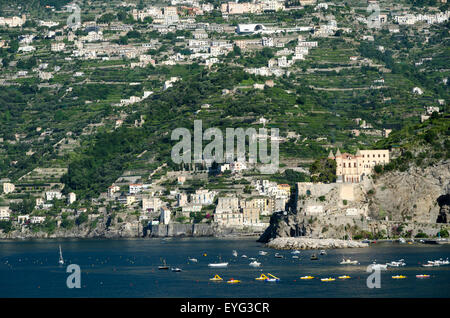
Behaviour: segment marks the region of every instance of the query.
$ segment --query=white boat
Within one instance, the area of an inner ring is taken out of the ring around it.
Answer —
[[[354,265],[358,264],[358,261],[356,260],[352,260],[349,258],[347,259],[343,258],[343,260],[339,263],[342,265]]]
[[[300,254],[300,251],[299,250],[295,250],[290,253],[292,254]]]
[[[196,262],[195,263],[199,261],[195,258],[189,258],[188,260],[192,262]]]
[[[59,261],[58,261],[60,265],[63,265],[64,264],[64,260],[62,254],[61,245],[59,245]]]
[[[370,269],[375,270],[387,270],[387,265],[385,264],[378,264],[374,263],[368,266],[370,266]]]
[[[175,268],[171,268],[171,271],[174,272],[180,272],[183,270],[177,267]]]
[[[258,267],[262,264],[259,262],[258,263],[255,259],[255,261],[252,261],[249,265],[249,266],[254,267]]]
[[[326,255],[326,251],[325,250],[321,250],[320,253],[320,255]]]
[[[244,254],[245,255],[240,256],[243,258],[248,258],[248,256]]]
[[[235,250],[233,250],[232,255],[235,257],[239,256],[238,255],[237,251]]]
[[[274,257],[275,255],[275,258],[284,258],[284,256],[278,253],[275,253]]]
[[[403,244],[407,242],[406,241],[404,238],[400,238],[399,237],[398,242]]]
[[[294,259],[298,259],[300,257],[296,255],[293,255],[292,258]]]
[[[259,251],[259,255],[265,256],[266,254],[267,256],[267,252],[263,251]]]
[[[402,260],[404,259],[397,261],[393,261],[389,263],[386,263],[387,266],[394,267],[399,267],[404,266],[407,264]]]
[[[220,268],[227,267],[228,266],[228,262],[224,262],[222,263],[211,263],[207,265],[210,267],[216,268]]]

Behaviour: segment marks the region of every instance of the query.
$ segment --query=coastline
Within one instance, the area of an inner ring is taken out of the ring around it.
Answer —
[[[364,243],[357,241],[351,241],[336,239],[322,239],[299,237],[280,237],[272,240],[267,243],[266,242],[266,246],[272,248],[281,250],[304,249],[325,249],[348,248],[360,248],[369,247],[369,243]]]

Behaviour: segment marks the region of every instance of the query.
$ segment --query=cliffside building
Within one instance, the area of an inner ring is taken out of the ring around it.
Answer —
[[[336,160],[336,168],[337,182],[356,183],[360,182],[364,177],[372,174],[375,165],[384,165],[389,163],[389,150],[358,150],[356,154],[354,155],[347,153],[341,154],[339,148],[334,156],[331,150],[328,158]]]

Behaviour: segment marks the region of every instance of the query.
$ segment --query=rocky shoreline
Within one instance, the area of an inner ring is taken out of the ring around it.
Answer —
[[[368,247],[369,244],[356,241],[345,240],[335,239],[318,239],[314,238],[294,237],[280,237],[269,241],[266,246],[271,248],[283,250],[298,249],[321,249],[344,248],[357,248]]]

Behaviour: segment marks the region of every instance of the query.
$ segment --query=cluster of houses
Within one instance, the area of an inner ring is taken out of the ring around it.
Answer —
[[[423,22],[429,24],[437,24],[445,22],[449,19],[450,15],[450,11],[445,11],[447,12],[441,12],[433,14],[414,14],[398,15],[394,16],[394,21],[400,25],[414,25],[412,24]]]
[[[297,45],[293,51],[291,50],[284,49],[275,53],[282,56],[275,58],[269,60],[267,67],[251,68],[245,68],[244,70],[248,73],[263,76],[271,76],[273,75],[278,77],[285,74],[289,75],[289,71],[286,72],[284,69],[288,68],[294,64],[298,60],[304,60],[305,56],[309,54],[309,49],[312,48],[318,47],[318,41],[305,41],[302,36],[299,36]],[[287,55],[292,55],[292,59],[288,60]]]
[[[77,199],[76,194],[72,192],[67,194],[67,196],[63,195],[60,190],[50,189],[42,193],[33,199],[35,200],[34,209],[40,211],[50,210],[53,206],[53,200],[60,200],[65,199],[67,204],[70,205],[74,203]],[[25,215],[17,215],[17,222],[22,225],[33,224],[38,224],[42,223],[46,220],[46,216],[23,214]],[[1,181],[3,192],[3,194],[7,195],[15,192],[17,187],[7,179],[2,179]],[[12,212],[9,206],[0,206],[0,221],[10,221]]]

